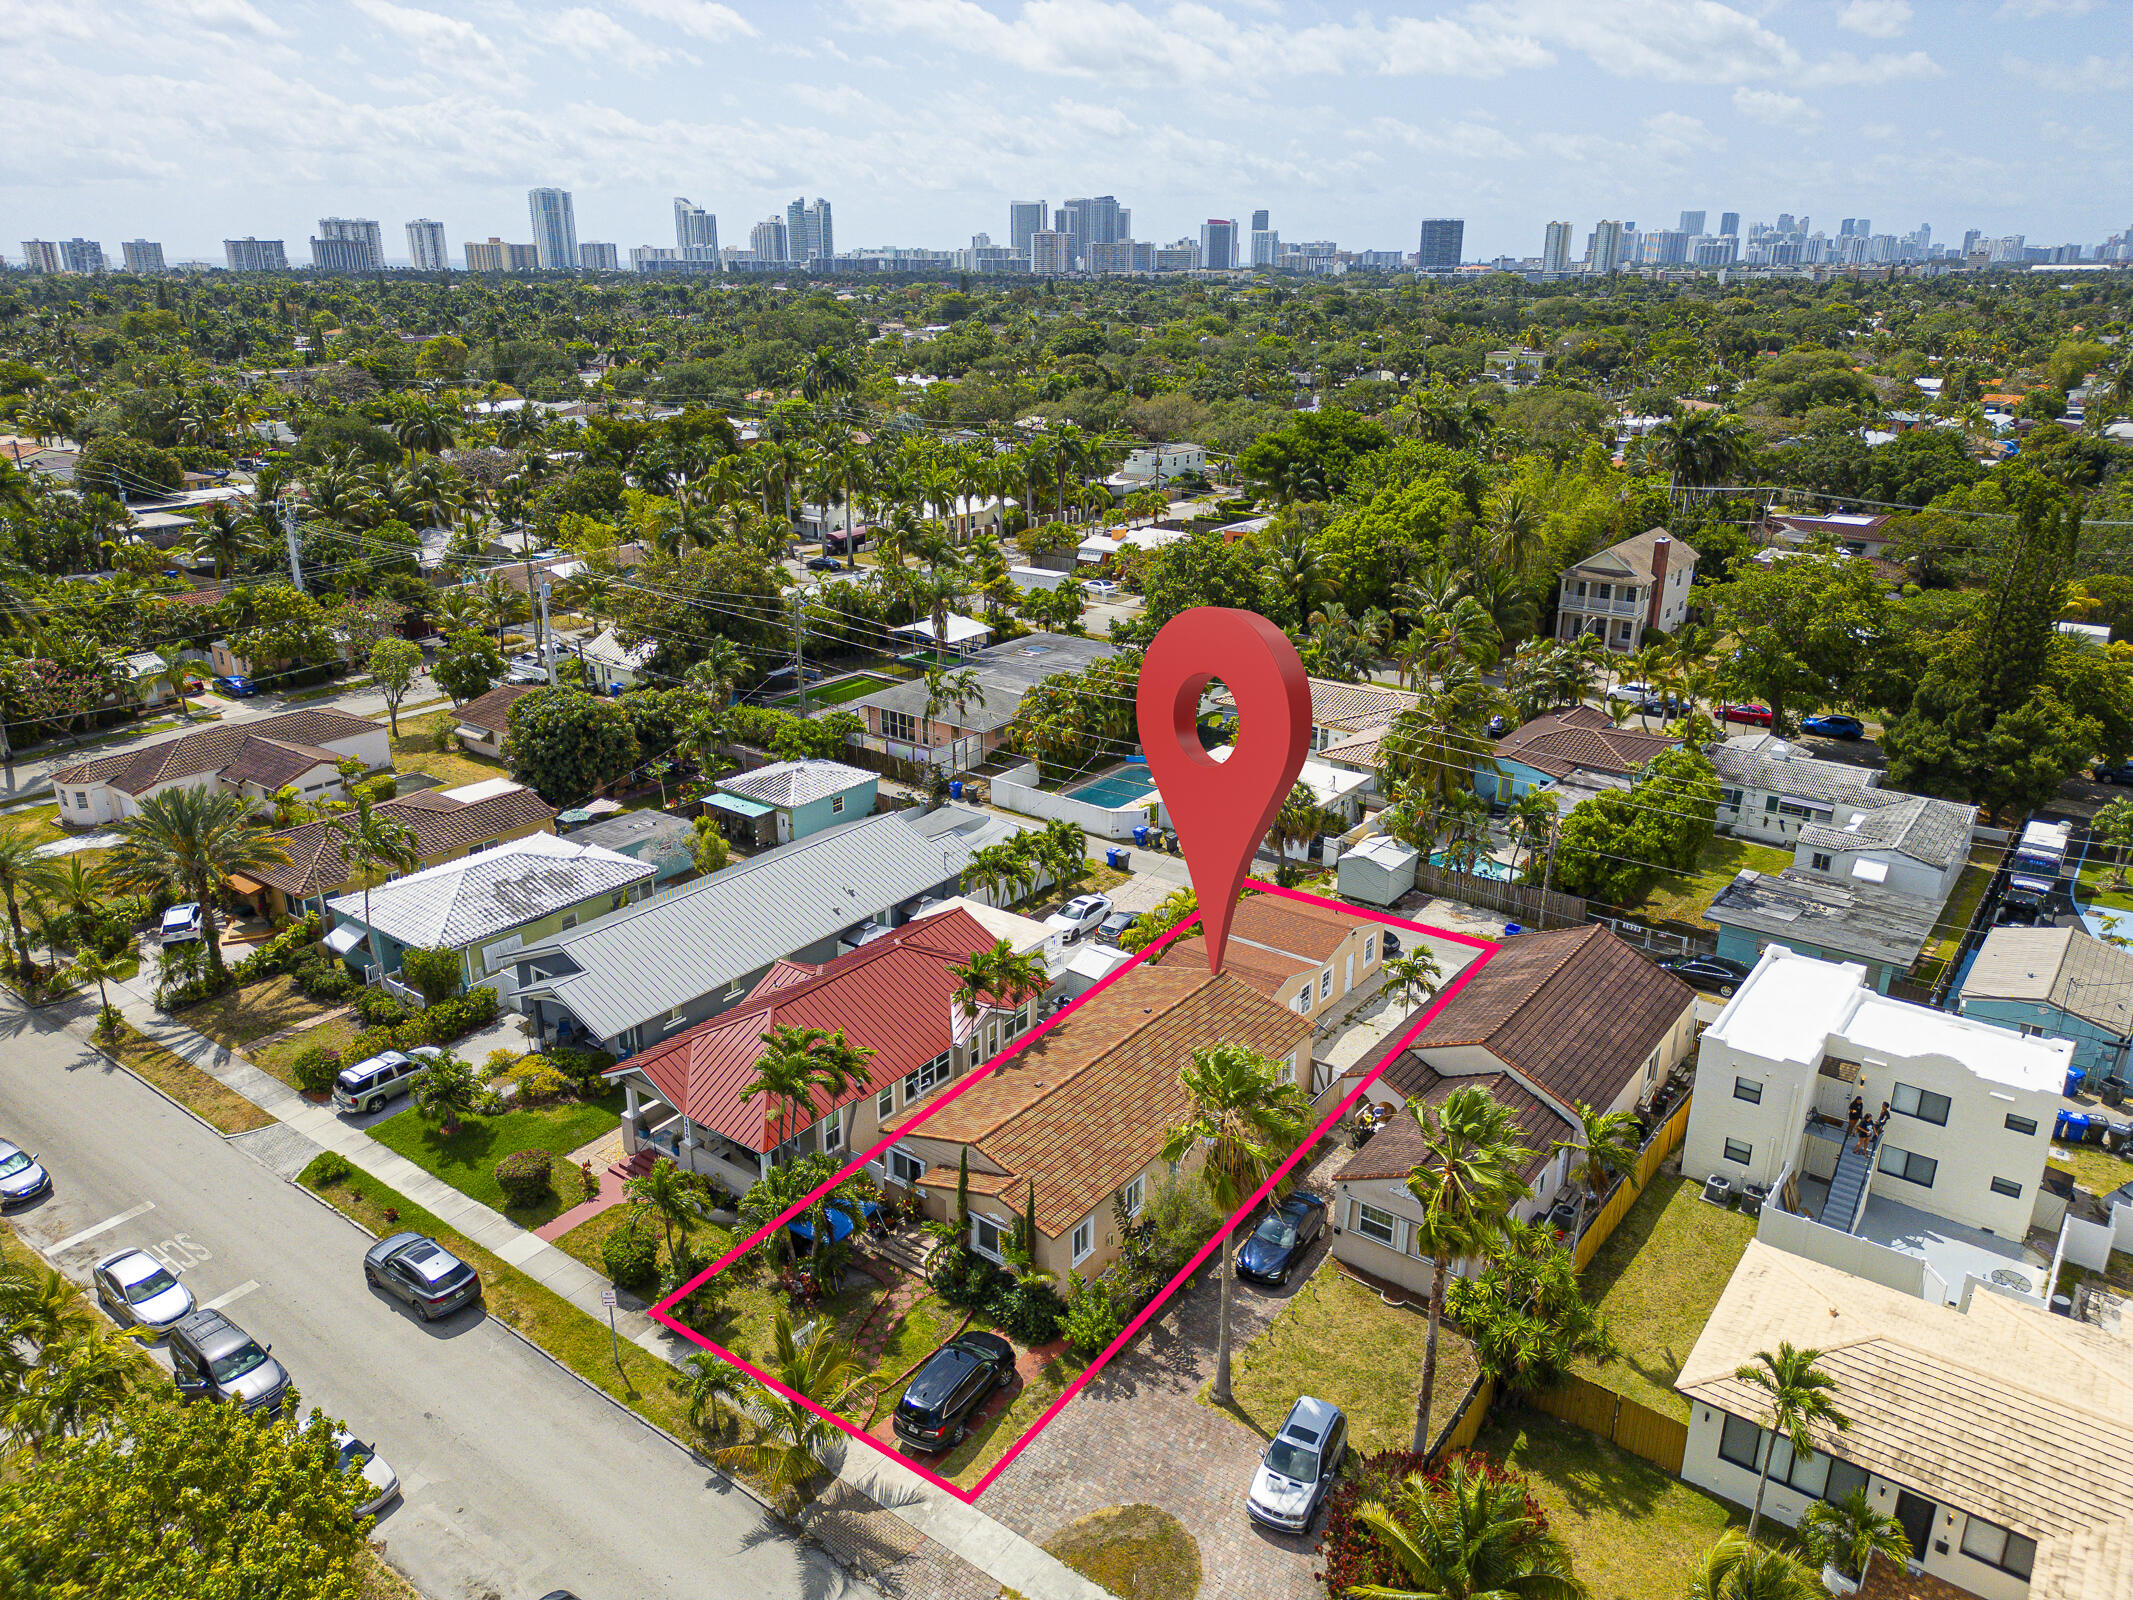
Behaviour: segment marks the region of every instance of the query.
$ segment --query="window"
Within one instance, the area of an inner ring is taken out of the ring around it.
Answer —
[[[1374,959],[1375,949],[1375,934],[1365,936],[1362,947],[1362,959],[1367,964]]]
[[[846,807],[846,797],[841,795],[832,798],[830,810],[833,815],[843,813]]]
[[[1319,987],[1319,997],[1322,1002],[1330,997],[1333,980],[1333,972],[1329,967],[1321,975]]]
[[[1397,1249],[1398,1221],[1393,1215],[1358,1201],[1355,1205],[1353,1226],[1357,1233]]]
[[[1006,1227],[993,1219],[974,1214],[971,1219],[972,1227],[972,1249],[996,1262],[1002,1259],[1002,1248],[1007,1235]]]
[[[1594,584],[1591,591],[1593,598],[1604,601],[1610,600],[1612,596],[1612,584]]]
[[[1729,1138],[1724,1143],[1723,1157],[1728,1161],[1743,1165],[1749,1164],[1752,1158],[1753,1145]]]
[[[2033,1135],[2037,1132],[2038,1124],[2034,1119],[2010,1113],[2004,1117],[2004,1125],[2006,1129],[2024,1135]]]
[[[1307,983],[1298,993],[1291,1003],[1293,1009],[1302,1015],[1310,1010],[1312,987]]]
[[[911,743],[916,742],[915,718],[912,713],[884,710],[881,714],[883,736],[887,739]]]
[[[877,1099],[877,1121],[886,1121],[895,1112],[895,1089],[893,1085],[879,1092]]]
[[[841,1111],[831,1111],[818,1125],[818,1148],[824,1151],[840,1149],[844,1143]]]
[[[1722,804],[1729,808],[1738,809],[1743,801],[1743,790],[1737,787],[1729,788],[1721,786],[1720,795]]]
[[[1946,1126],[1951,1102],[1948,1096],[1916,1088],[1899,1082],[1894,1085],[1890,1100],[1891,1109],[1895,1112],[1941,1126]]]
[[[1083,1220],[1074,1230],[1071,1239],[1071,1261],[1077,1265],[1086,1259],[1093,1249],[1094,1216]]]
[[[2010,1198],[2019,1199],[2023,1192],[2023,1185],[1995,1175],[1990,1181],[1990,1189],[1995,1194]]]
[[[950,1077],[950,1055],[943,1053],[903,1079],[904,1101],[906,1105],[927,1093]]]
[[[1883,1146],[1879,1164],[1881,1172],[1927,1187],[1932,1187],[1937,1170],[1937,1160],[1889,1146]]]
[[[1745,1419],[1726,1414],[1723,1421],[1719,1451],[1721,1459],[1750,1471],[1759,1471],[1763,1431]]]
[[[1134,1179],[1118,1192],[1127,1217],[1137,1216],[1145,1201],[1145,1177],[1141,1176]]]
[[[683,1018],[683,1006],[676,1005],[670,1008],[666,1016],[666,1022],[671,1025],[681,1022]]]
[[[889,1152],[887,1166],[892,1178],[905,1185],[915,1184],[927,1168],[922,1160],[900,1149],[893,1149]]]
[[[2034,1541],[1972,1515],[1967,1520],[1961,1544],[1962,1552],[1973,1559],[2007,1572],[2025,1580],[2030,1579],[2036,1547]]]
[[[1778,811],[1780,803],[1778,796],[1773,795],[1765,797],[1765,813],[1774,813]]]
[[[1811,868],[1816,871],[1828,873],[1832,867],[1832,859],[1830,855],[1822,852],[1812,852],[1811,857]]]
[[[1760,1104],[1764,1087],[1760,1082],[1747,1078],[1737,1076],[1733,1090],[1734,1098],[1752,1104]]]
[[[1279,1082],[1286,1084],[1293,1084],[1296,1080],[1295,1058],[1293,1054],[1282,1059],[1278,1067],[1277,1076]]]

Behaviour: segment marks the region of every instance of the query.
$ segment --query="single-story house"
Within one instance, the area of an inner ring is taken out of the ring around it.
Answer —
[[[952,967],[993,946],[999,935],[960,906],[917,919],[823,963],[777,961],[740,1005],[632,1057],[609,1074],[625,1091],[624,1135],[629,1150],[650,1147],[742,1194],[770,1166],[820,1151],[840,1154],[871,1147],[883,1121],[952,1082],[1034,1024],[1041,994],[1014,1011],[986,1010],[966,1037],[957,1038]],[[774,1101],[744,1093],[765,1051],[764,1036],[781,1027],[841,1032],[852,1044],[874,1052],[863,1078],[838,1097],[817,1089],[810,1111],[792,1123]],[[1044,938],[1040,925],[1027,923],[1022,942]]]
[[[296,788],[307,801],[344,798],[338,763],[354,759],[369,773],[392,766],[386,726],[328,707],[196,730],[137,749],[100,756],[56,771],[52,779],[62,822],[79,828],[117,822],[137,814],[140,800],[172,788],[214,788],[260,800],[284,786]]]
[[[694,829],[687,820],[657,810],[623,810],[569,827],[566,835],[571,842],[602,847],[653,866],[655,885],[663,885],[695,870]]]
[[[589,1044],[621,1056],[643,1050],[740,1002],[780,959],[820,964],[861,942],[867,931],[907,922],[928,901],[957,895],[970,850],[956,838],[931,839],[906,820],[908,813],[881,813],[835,827],[577,927],[525,942],[515,962],[516,1003],[534,1022],[540,1039]]]
[[[958,613],[949,612],[944,616],[942,630],[937,633],[931,617],[891,629],[892,634],[909,636],[914,646],[928,646],[956,656],[968,656],[980,650],[989,638],[992,630],[988,624]]]
[[[620,643],[612,626],[604,630],[582,648],[580,653],[592,688],[603,695],[617,695],[643,681],[649,663],[657,648],[649,641],[633,646]]]
[[[1026,693],[1044,679],[1084,671],[1092,662],[1117,654],[1117,647],[1103,640],[1050,633],[1038,633],[976,651],[957,667],[976,673],[975,689],[962,704],[935,705],[928,713],[929,690],[922,678],[902,682],[850,702],[844,707],[865,719],[864,745],[902,760],[929,761],[952,772],[974,768],[1000,747]]]
[[[333,897],[326,904],[336,923],[324,942],[359,972],[381,964],[388,975],[398,971],[407,948],[451,948],[461,953],[463,985],[491,984],[508,1000],[514,980],[514,954],[525,946],[638,902],[650,891],[654,868],[612,851],[538,832],[374,887]]]
[[[529,788],[500,777],[450,789],[422,791],[382,803],[374,810],[406,827],[415,837],[420,867],[430,867],[539,832],[553,832],[554,811]],[[290,860],[232,880],[241,894],[263,897],[262,908],[273,917],[296,914],[305,909],[324,909],[326,899],[353,881],[355,873],[340,851],[345,835],[345,813],[274,833]]]
[[[1311,751],[1318,754],[1364,733],[1380,736],[1396,717],[1420,704],[1418,694],[1372,682],[1354,683],[1311,676],[1308,680],[1312,705]],[[1226,686],[1209,695],[1209,706],[1227,720],[1236,720],[1235,704]]]
[[[1745,868],[1736,874],[1704,910],[1703,919],[1719,927],[1717,955],[1752,966],[1771,945],[1827,960],[1856,962],[1863,966],[1873,987],[1882,993],[1911,970],[1935,932],[1943,902],[1863,881],[1845,881],[1795,865],[1776,875]]]
[[[1891,513],[1819,513],[1782,510],[1774,506],[1767,509],[1763,532],[1773,545],[1799,550],[1827,541],[1853,555],[1879,559],[1889,545]]]
[[[1863,1593],[1894,1596],[1963,1592],[1992,1600],[2113,1600],[2133,1593],[2133,1387],[2125,1380],[2130,1347],[2122,1331],[2056,1315],[2025,1299],[1975,1292],[1961,1308],[1924,1300],[1758,1241],[1749,1243],[1674,1383],[1691,1407],[1682,1478],[1734,1505],[1752,1502],[1767,1461],[1764,1515],[1791,1527],[1818,1501],[1834,1503],[1863,1488],[1872,1508],[1897,1520],[1911,1546],[1913,1579],[1888,1566]],[[1769,1396],[1736,1375],[1782,1343],[1821,1352],[1816,1366],[1835,1381],[1829,1398],[1851,1423],[1846,1430],[1811,1424],[1814,1451],[1802,1456],[1770,1428]]]
[[[1494,747],[1493,755],[1503,777],[1477,767],[1473,787],[1486,798],[1512,801],[1535,789],[1562,787],[1583,795],[1603,787],[1627,787],[1655,755],[1678,746],[1681,740],[1639,728],[1617,727],[1603,710],[1583,704],[1537,717],[1506,734]]]
[[[878,779],[876,773],[833,761],[811,759],[779,762],[716,780],[715,792],[705,797],[704,804],[717,814],[724,829],[744,842],[760,847],[801,839],[847,820],[871,814],[877,801]]]
[[[2126,1081],[2128,1047],[2133,1041],[2133,952],[2092,937],[2083,927],[1999,927],[1988,933],[1960,987],[1959,1013],[2031,1034],[2047,1034],[2073,1042],[2073,1061],[2089,1081]]]
[[[954,1215],[959,1168],[968,1154],[972,1249],[997,1262],[1033,1193],[1037,1228],[1036,1265],[1063,1280],[1070,1270],[1092,1278],[1110,1265],[1119,1251],[1114,1198],[1131,1218],[1146,1202],[1148,1185],[1170,1168],[1159,1155],[1168,1131],[1192,1111],[1179,1075],[1195,1048],[1215,1041],[1240,1043],[1277,1062],[1289,1082],[1308,1067],[1309,1023],[1227,974],[1210,974],[1202,961],[1187,960],[1135,967],[928,1117],[925,1109],[897,1113],[885,1130],[900,1137],[885,1162],[890,1181],[915,1186],[930,1216],[943,1220]]]
[[[1296,781],[1309,791],[1315,804],[1338,821],[1338,831],[1344,831],[1361,820],[1363,796],[1374,790],[1374,779],[1368,774],[1307,757],[1300,768]],[[1215,762],[1226,762],[1234,749],[1234,745],[1222,745],[1207,751],[1208,758]],[[1159,806],[1157,821],[1175,828],[1175,820],[1165,806]],[[1291,846],[1291,853],[1300,857],[1308,850],[1308,844]]]
[[[1252,894],[1241,898],[1234,913],[1225,954],[1225,970],[1314,1024],[1349,1009],[1350,997],[1376,991],[1382,960],[1381,925],[1358,916],[1346,915],[1314,903],[1271,894]],[[1329,1085],[1314,1083],[1308,1086],[1315,1095]]]
[[[502,760],[508,728],[508,713],[518,699],[540,686],[505,684],[492,689],[463,705],[456,714],[455,737],[471,753]]]

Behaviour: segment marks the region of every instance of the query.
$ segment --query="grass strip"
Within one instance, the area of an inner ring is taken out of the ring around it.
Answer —
[[[136,1076],[188,1108],[223,1134],[244,1133],[273,1125],[276,1119],[193,1063],[173,1053],[122,1021],[116,1039],[98,1042],[102,1050]]]

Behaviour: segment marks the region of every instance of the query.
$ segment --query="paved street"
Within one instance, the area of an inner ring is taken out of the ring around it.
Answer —
[[[10,1000],[0,1021],[0,1130],[40,1153],[55,1177],[55,1195],[10,1217],[19,1231],[80,1282],[98,1256],[127,1245],[149,1248],[179,1271],[199,1302],[219,1305],[289,1366],[306,1400],[345,1420],[399,1470],[405,1498],[387,1509],[375,1531],[389,1558],[434,1600],[528,1600],[564,1586],[589,1600],[754,1595],[827,1600],[873,1593],[785,1535],[755,1503],[479,1313],[463,1313],[428,1328],[365,1284],[359,1263],[368,1236],[169,1104],[43,1017],[25,1017]]]

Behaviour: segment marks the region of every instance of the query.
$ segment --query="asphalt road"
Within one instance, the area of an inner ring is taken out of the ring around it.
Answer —
[[[365,1283],[360,1261],[368,1236],[48,1023],[23,1017],[10,1000],[0,1020],[0,1132],[38,1153],[54,1176],[54,1195],[9,1217],[28,1238],[83,1284],[96,1258],[127,1245],[150,1249],[179,1271],[198,1302],[218,1307],[273,1349],[311,1405],[344,1420],[398,1470],[404,1497],[383,1512],[374,1534],[392,1562],[434,1600],[532,1600],[563,1587],[588,1600],[740,1596],[827,1600],[874,1595],[813,1551],[800,1548],[748,1498],[473,1309],[428,1326]]]

